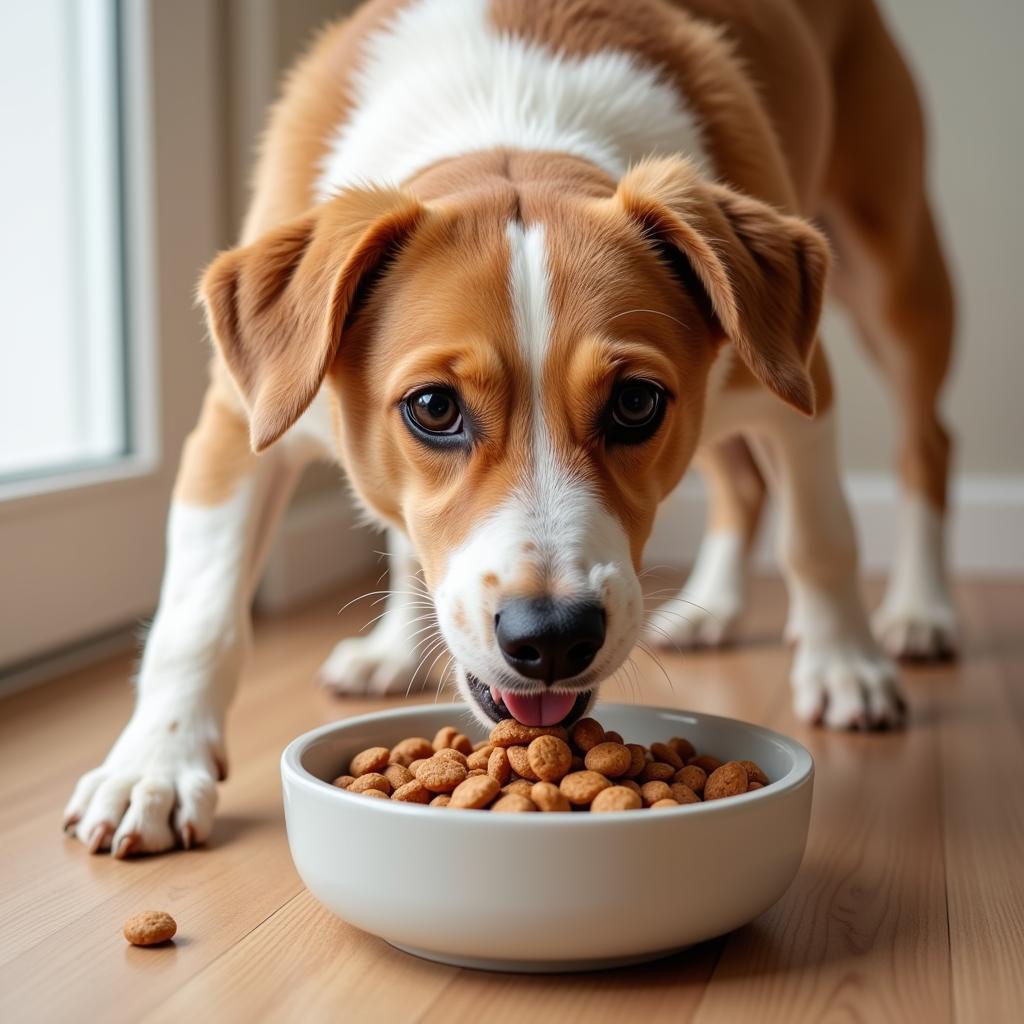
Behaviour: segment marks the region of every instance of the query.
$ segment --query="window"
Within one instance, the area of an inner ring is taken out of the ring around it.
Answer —
[[[0,165],[0,188],[6,198],[4,244],[0,249],[0,304],[5,316],[4,341],[0,354],[0,480],[10,481],[108,462],[129,452],[124,336],[120,193],[119,72],[117,5],[112,0],[37,0],[6,6],[0,41],[0,132],[7,155]]]

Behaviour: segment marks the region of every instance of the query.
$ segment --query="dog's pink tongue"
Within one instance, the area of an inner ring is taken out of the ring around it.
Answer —
[[[506,707],[513,717],[521,723],[530,726],[546,726],[558,724],[568,715],[576,700],[576,695],[572,694],[547,693],[528,695],[520,695],[502,691],[501,696]]]

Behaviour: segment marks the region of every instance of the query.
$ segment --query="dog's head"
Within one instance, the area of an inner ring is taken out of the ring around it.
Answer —
[[[323,385],[333,394],[338,449],[355,489],[375,516],[406,531],[416,548],[464,694],[485,720],[511,715],[528,724],[567,722],[588,710],[597,686],[630,654],[642,622],[643,606],[637,572],[658,504],[678,482],[698,442],[710,369],[726,342],[759,381],[807,414],[814,402],[806,365],[819,313],[827,253],[821,237],[805,223],[701,178],[681,159],[641,164],[620,181],[570,196],[551,188],[517,189],[492,181],[453,200],[426,202],[396,190],[349,190],[248,247],[220,255],[201,286],[213,335],[250,411],[252,444],[262,451],[294,423]]]

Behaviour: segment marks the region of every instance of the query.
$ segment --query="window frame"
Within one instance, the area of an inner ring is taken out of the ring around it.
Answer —
[[[224,85],[221,24],[217,6],[198,0],[162,4],[155,0],[134,0],[118,4],[122,68],[121,86],[125,312],[130,453],[107,463],[7,481],[0,488],[0,673],[22,672],[34,662],[137,620],[155,607],[163,565],[166,512],[181,444],[194,422],[205,385],[209,351],[194,292],[200,270],[222,244],[226,219],[223,156]]]

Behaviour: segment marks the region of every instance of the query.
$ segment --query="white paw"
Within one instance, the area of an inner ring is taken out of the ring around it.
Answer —
[[[321,684],[334,692],[345,695],[364,694],[386,695],[407,692],[413,685],[424,686],[430,674],[431,663],[443,649],[443,645],[432,651],[426,644],[428,654],[417,653],[416,646],[403,636],[396,639],[393,634],[380,635],[375,631],[367,636],[349,638],[339,642],[321,667],[319,674]]]
[[[650,616],[642,634],[645,641],[657,647],[681,650],[724,646],[733,640],[740,615],[740,608],[735,604],[718,605],[701,604],[688,599],[681,593],[679,597],[670,600],[655,610]]]
[[[874,632],[884,649],[894,658],[912,660],[937,660],[953,656],[958,648],[958,639],[956,614],[951,602],[943,598],[898,605],[884,602],[873,616]]]
[[[206,841],[212,828],[217,796],[216,781],[225,776],[226,767],[217,726],[209,716],[161,710],[157,715],[138,708],[101,767],[82,775],[64,812],[64,827],[89,847],[90,853],[110,849],[118,859],[137,854],[162,852],[180,845],[186,849]]]
[[[906,710],[895,666],[873,643],[839,643],[823,642],[812,644],[804,642],[797,647],[792,673],[794,711],[801,720],[816,724],[823,723],[834,729],[862,729],[897,727],[903,723]]]

